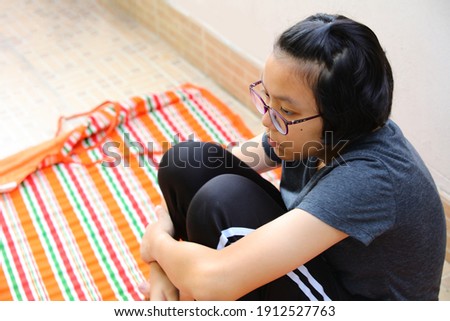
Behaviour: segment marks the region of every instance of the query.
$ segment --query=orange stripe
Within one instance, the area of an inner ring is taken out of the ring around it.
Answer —
[[[171,143],[170,139],[169,137],[169,142],[168,140],[158,126],[154,124],[153,120],[151,119],[149,114],[146,114],[141,117],[140,116],[140,120],[145,126],[150,133],[152,137],[154,137],[155,141],[154,143],[162,144],[162,150],[156,150],[156,152],[162,153],[166,152],[168,148],[169,148]],[[154,148],[156,148],[155,145]]]
[[[133,157],[130,161],[130,168],[132,169],[135,176],[138,180],[140,184],[151,200],[152,204],[156,205],[161,203],[161,196],[150,180],[146,175],[143,169],[139,167],[138,160]],[[124,231],[121,227],[121,232],[140,270],[144,275],[148,274],[148,265],[141,260],[140,250],[140,246],[141,240],[136,240],[130,232]],[[148,213],[149,218],[151,213]]]
[[[107,205],[117,225],[121,227],[120,230],[122,236],[129,248],[139,268],[145,276],[148,271],[148,265],[141,260],[140,251],[140,239],[136,239],[132,230],[121,209],[117,202],[108,202]],[[151,181],[147,176],[144,169],[139,166],[139,161],[133,156],[131,155],[129,165],[140,184],[151,200],[152,204],[161,204],[161,196]],[[124,143],[117,131],[112,135],[109,136],[112,141],[120,142],[122,147]],[[116,199],[114,197],[106,188],[100,191],[104,200],[112,198]],[[98,172],[94,176],[101,176]],[[91,175],[95,173],[90,171]],[[99,179],[104,179],[100,177]]]
[[[211,102],[217,109],[225,115],[241,134],[243,137],[249,139],[256,135],[251,132],[242,120],[241,117],[236,114],[227,106],[220,100],[207,90],[203,88],[190,84],[185,84],[182,88],[193,88],[199,90],[204,98]]]
[[[129,160],[129,165],[132,170],[134,175],[138,180],[140,184],[147,193],[153,204],[159,204],[161,201],[161,197],[156,189],[153,184],[154,184],[147,176],[144,168],[139,167],[139,161],[134,155],[130,155]],[[119,134],[116,132],[109,138],[114,141],[120,142],[122,148],[125,144]],[[115,211],[111,211],[111,213],[122,213],[122,211],[118,206]],[[122,158],[123,156],[122,149],[121,154]],[[141,241],[137,239],[138,243]]]
[[[97,167],[90,167],[89,172],[91,178],[95,183],[98,190],[115,222],[120,228],[120,232],[124,240],[128,246],[141,271],[146,271],[146,265],[140,258],[140,244],[141,240],[136,238],[134,233],[122,210],[119,205],[117,200],[113,193],[107,188],[107,184],[100,173],[100,169]],[[145,174],[143,169],[139,167],[138,160],[133,156],[131,156],[129,165],[132,169],[139,182],[149,196],[153,204],[157,204],[161,203],[161,197],[151,182]],[[112,141],[119,142],[123,146],[124,142],[118,133],[115,130],[109,137]]]
[[[56,172],[52,170],[45,171],[45,173],[53,192],[57,199],[60,207],[65,216],[70,229],[75,239],[81,254],[97,287],[101,295],[103,300],[112,300],[116,298],[116,295],[113,290],[108,281],[108,279],[104,273],[100,265],[95,252],[92,248],[80,222],[69,201],[66,194],[63,192],[63,188],[58,179]],[[100,181],[97,187],[101,190]]]
[[[161,196],[154,185],[154,183],[150,180],[146,174],[146,169],[139,166],[139,161],[134,155],[130,155],[129,159],[130,161],[129,165],[132,170],[134,175],[138,180],[140,184],[144,189],[147,193],[153,204],[161,204]],[[145,125],[146,129],[151,132],[150,129],[156,127],[148,116],[147,114],[140,117],[141,122]],[[120,140],[121,146],[124,147],[122,144],[125,144],[122,139],[116,131],[113,136],[111,134],[111,140],[116,141]],[[156,130],[154,130],[151,135],[156,134]],[[148,142],[143,141],[142,144],[146,145]],[[157,135],[163,135],[160,131]],[[123,157],[123,150],[120,151]],[[145,159],[147,155],[143,155]],[[147,146],[144,147],[147,148]]]
[[[146,174],[144,168],[139,167],[139,161],[135,157],[131,157],[130,162],[130,167],[132,170],[134,175],[142,187],[148,195],[153,205],[154,204],[160,204],[162,200],[161,196],[154,184],[149,178]]]
[[[29,214],[19,189],[15,189],[10,195],[21,224],[25,234],[34,259],[37,265],[41,277],[49,296],[49,300],[64,300],[64,297],[53,273],[51,273],[52,269],[44,248],[39,238],[39,235],[34,227],[33,222]]]
[[[178,112],[199,138],[200,140],[205,141],[212,141],[212,138],[203,127],[199,121],[194,118],[193,114],[188,108],[181,100],[180,102],[178,102],[174,105]],[[168,96],[175,96],[175,93],[169,91]]]
[[[13,297],[8,286],[7,280],[2,267],[0,267],[0,301],[12,301],[13,299]]]
[[[109,189],[103,177],[100,173],[100,169],[96,166],[88,167],[89,174],[95,184],[97,189],[109,210],[109,212],[114,219],[115,223],[119,226],[122,237],[128,246],[141,271],[145,271],[148,269],[146,264],[140,259],[140,240],[136,239],[135,235],[131,227],[118,203],[116,197]],[[152,183],[145,174],[143,170],[139,168],[138,161],[134,156],[130,155],[130,162],[129,166],[133,168],[135,175],[149,196],[153,204],[161,204],[161,197],[157,190],[153,187]],[[120,143],[120,153],[123,158],[124,141],[117,131],[113,131],[108,138],[112,141]],[[82,163],[90,163],[91,161],[87,152],[82,152],[78,155]]]

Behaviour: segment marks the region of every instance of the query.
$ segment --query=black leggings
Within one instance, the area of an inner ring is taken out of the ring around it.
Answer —
[[[287,211],[278,189],[239,159],[218,145],[212,143],[190,142],[178,143],[164,155],[161,161],[158,176],[159,183],[175,227],[175,237],[207,246],[219,250],[261,226],[275,219]],[[304,265],[282,277],[247,294],[240,300],[329,300],[348,299],[345,293],[337,283],[334,274],[322,257],[318,256]]]

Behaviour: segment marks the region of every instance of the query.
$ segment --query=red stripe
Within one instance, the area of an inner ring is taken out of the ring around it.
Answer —
[[[119,273],[119,277],[124,281],[128,293],[132,294],[134,300],[141,300],[141,298],[135,290],[135,285],[132,284],[127,276],[123,267],[117,255],[115,250],[109,241],[108,237],[108,232],[103,229],[102,225],[99,221],[97,215],[91,205],[84,192],[76,175],[75,175],[70,167],[66,165],[65,167],[77,191],[81,198],[81,200],[88,211],[92,219],[94,224],[99,232],[99,236],[100,236],[113,262]]]
[[[125,194],[129,199],[133,207],[133,208],[137,213],[144,227],[150,223],[149,219],[143,212],[137,202],[136,199],[131,192],[123,178],[117,167],[112,167],[111,169],[112,169],[114,174],[118,180],[125,193]],[[127,126],[127,129],[132,132],[136,139],[137,136],[131,126]],[[98,129],[98,124],[94,118],[93,120],[93,125],[97,127]],[[144,151],[146,147],[144,145]]]
[[[6,221],[3,216],[3,214],[0,210],[0,224],[2,228],[4,234],[7,241],[7,244],[10,251],[20,279],[15,281],[21,284],[26,296],[28,300],[34,300],[30,286],[27,280],[25,272],[21,264],[18,253],[16,250],[15,244],[13,243],[11,235],[6,227]]]
[[[81,289],[81,285],[78,280],[75,274],[74,270],[68,257],[66,253],[61,240],[53,223],[49,213],[41,196],[35,183],[33,176],[30,176],[29,183],[33,193],[38,202],[39,207],[42,214],[50,230],[50,232],[57,246],[57,249],[62,259],[68,273],[69,277],[72,282],[77,294],[81,300],[88,300],[84,293]]]
[[[232,139],[217,122],[208,112],[201,103],[197,100],[195,95],[183,89],[182,91],[189,97],[189,100],[193,101],[198,108],[203,112],[208,120],[209,121],[213,124],[220,133],[226,138],[227,142],[232,142],[233,140]]]
[[[164,108],[161,108],[161,105],[162,106],[159,98],[158,95],[153,95],[153,96],[156,106],[155,108],[159,111],[161,115],[169,126],[170,126],[174,133],[178,134],[180,136],[180,140],[183,141],[187,140],[186,139],[185,137],[182,133],[176,132],[179,130],[178,129],[174,124],[169,116],[165,113]]]
[[[138,142],[144,147],[144,155],[145,155],[150,159],[147,159],[148,162],[157,169],[157,167],[159,164],[157,160],[156,160],[154,156],[157,155],[161,155],[163,154],[162,149],[160,150],[154,150],[154,146],[152,141],[149,149],[148,147],[150,146],[146,146],[144,142],[139,138],[140,136],[133,126],[127,126],[127,128],[131,133],[137,141]],[[143,124],[145,128],[146,126],[147,125]]]
[[[150,149],[148,145],[147,147],[144,142],[140,139],[139,138],[140,136],[133,126],[126,126],[127,130],[132,134],[137,141],[139,143],[143,146],[144,150],[144,155],[151,159],[147,159],[148,162],[153,166],[158,166],[158,163],[154,157],[155,154],[158,155],[162,154],[162,151],[155,151],[153,145],[150,145]]]
[[[103,139],[103,137],[101,137],[102,130],[104,130],[108,128],[108,124],[106,123],[105,122],[111,122],[111,119],[108,119],[107,116],[106,116],[102,114],[97,117],[89,116],[90,120],[92,133],[87,137],[85,138],[88,138],[92,140],[92,145],[95,146],[100,147],[102,146],[97,146]],[[102,117],[102,122],[104,122],[101,126],[98,121],[97,118],[99,118]]]
[[[136,211],[144,227],[150,223],[149,218],[146,217],[146,216],[141,209],[132,193],[131,192],[123,178],[123,177],[117,168],[113,168],[114,175],[115,175],[123,190],[130,201],[134,210]]]

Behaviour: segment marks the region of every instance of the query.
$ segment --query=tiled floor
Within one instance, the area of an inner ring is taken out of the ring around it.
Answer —
[[[58,116],[70,115],[91,109],[106,100],[121,100],[128,97],[153,92],[160,92],[186,82],[190,82],[207,88],[235,110],[239,112],[256,133],[261,128],[258,119],[213,82],[180,57],[173,49],[144,27],[125,15],[115,16],[105,10],[94,0],[73,1],[69,0],[54,1],[46,0],[1,0],[0,8],[0,159],[52,137],[55,133]],[[450,300],[450,264],[445,264],[440,300]]]
[[[65,0],[58,1],[44,0],[29,1],[23,0],[1,0],[0,5],[0,130],[1,139],[0,159],[33,144],[52,137],[55,132],[57,120],[60,115],[70,115],[91,109],[106,100],[120,100],[131,96],[154,92],[160,92],[186,82],[191,82],[209,89],[226,103],[236,109],[241,109],[246,119],[253,121],[252,125],[258,124],[258,120],[210,80],[184,60],[168,45],[135,21],[126,16],[114,16],[94,0],[73,1]]]

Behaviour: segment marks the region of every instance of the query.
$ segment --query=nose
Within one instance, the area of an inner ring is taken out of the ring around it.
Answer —
[[[263,126],[267,127],[269,129],[273,130],[274,128],[274,126],[271,120],[269,113],[269,111],[268,111],[262,115],[262,122]]]

